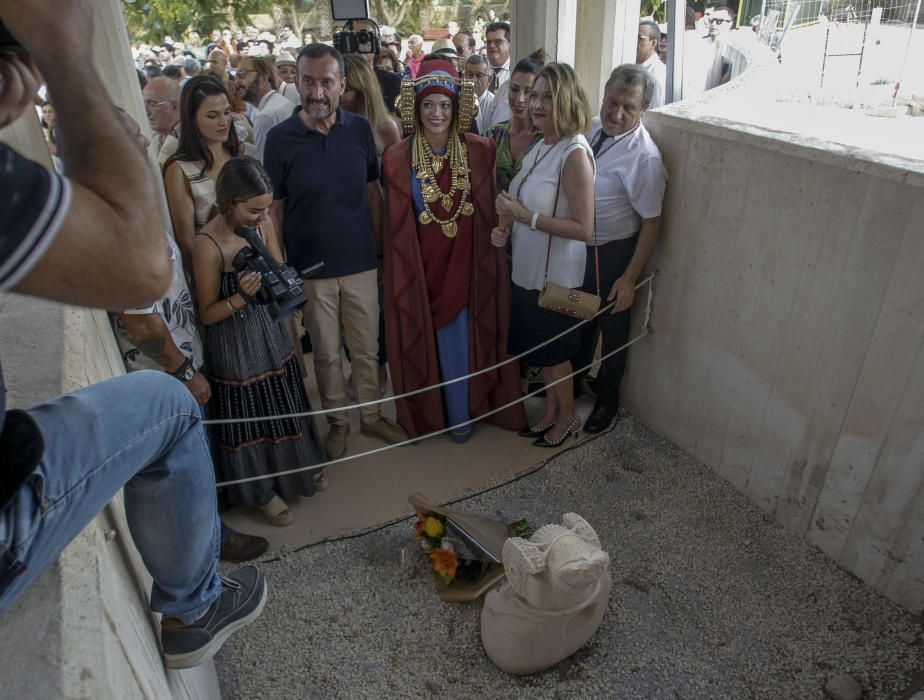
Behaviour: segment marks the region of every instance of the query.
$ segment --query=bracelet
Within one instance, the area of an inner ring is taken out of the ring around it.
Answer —
[[[532,215],[531,221],[529,226],[530,230],[535,231],[537,230],[537,225],[538,219],[540,215],[538,211],[534,211]]]
[[[225,299],[226,303],[228,306],[232,311],[234,313],[241,311],[242,309],[236,307],[231,303],[230,298],[231,297],[229,297]]]

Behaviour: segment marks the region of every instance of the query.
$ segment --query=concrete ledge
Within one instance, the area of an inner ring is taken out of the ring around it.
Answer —
[[[157,619],[148,609],[150,579],[130,538],[120,494],[64,551],[60,557],[0,619],[0,696],[7,698],[216,698],[220,696],[213,664],[181,672],[164,670],[160,656]],[[122,373],[121,363],[105,312],[70,307],[16,295],[0,295],[0,350],[10,406],[25,407],[55,395],[71,391]]]

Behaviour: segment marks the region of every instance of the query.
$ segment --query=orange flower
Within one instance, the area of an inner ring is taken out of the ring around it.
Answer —
[[[450,584],[456,575],[459,563],[458,559],[455,552],[442,549],[437,549],[429,553],[429,557],[436,572],[443,577],[446,584]]]

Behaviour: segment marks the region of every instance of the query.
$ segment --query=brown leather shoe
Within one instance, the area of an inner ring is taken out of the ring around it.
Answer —
[[[220,560],[230,562],[242,562],[254,559],[265,553],[270,545],[264,537],[250,535],[229,529],[227,537],[220,547]]]
[[[365,422],[361,423],[361,433],[367,435],[375,436],[390,444],[394,444],[408,440],[409,437],[405,430],[393,422],[381,416],[369,423]]]
[[[347,447],[346,438],[350,430],[349,424],[332,424],[325,441],[325,451],[328,459],[333,460],[342,457],[346,452]]]

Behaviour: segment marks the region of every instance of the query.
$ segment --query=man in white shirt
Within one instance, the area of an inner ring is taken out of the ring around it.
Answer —
[[[581,346],[573,361],[574,367],[585,367],[592,361],[597,344],[598,332],[602,334],[602,351],[604,355],[629,342],[630,308],[634,299],[634,287],[653,250],[660,233],[662,204],[667,178],[660,151],[641,122],[655,88],[653,79],[641,65],[626,64],[614,69],[606,84],[600,113],[588,135],[596,161],[595,196],[595,235],[589,243],[583,289],[596,293],[598,286],[596,275],[596,259],[599,255],[599,288],[607,303],[615,301],[613,308],[581,328]],[[596,401],[593,411],[583,427],[587,432],[596,433],[607,429],[619,413],[619,388],[626,365],[626,351],[621,351],[602,363],[595,384]]]
[[[660,59],[657,50],[661,35],[659,27],[654,21],[646,20],[639,23],[636,63],[640,65],[654,78],[655,88],[651,98],[650,108],[656,108],[664,105],[666,80],[666,66]]]
[[[495,99],[489,112],[485,113],[484,126],[485,130],[492,125],[511,119],[508,94],[511,71],[510,42],[510,26],[507,22],[497,21],[489,24],[486,29],[486,54],[494,74],[489,90],[495,95]]]
[[[510,24],[499,21],[488,25],[486,29],[486,54],[494,73],[490,91],[496,94],[502,85],[508,81],[510,76]]]
[[[489,88],[493,75],[490,65],[482,54],[473,54],[466,61],[463,74],[464,79],[473,81],[474,90],[478,103],[478,113],[476,119],[476,127],[480,135],[492,124],[485,121],[491,111],[495,98],[494,94],[490,92]]]
[[[159,162],[163,164],[176,150],[178,143],[178,130],[180,121],[179,102],[181,89],[177,82],[165,77],[155,77],[148,81],[142,92],[147,117],[154,136],[153,145]]]
[[[262,163],[268,132],[275,126],[291,116],[295,108],[291,101],[276,92],[277,76],[274,65],[268,57],[242,57],[236,77],[242,98],[255,107],[256,112],[253,121],[254,144],[257,150],[257,157]]]

